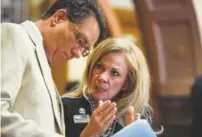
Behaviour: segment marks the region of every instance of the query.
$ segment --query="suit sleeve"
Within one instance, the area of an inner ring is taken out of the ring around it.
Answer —
[[[16,31],[16,27],[20,27],[18,25],[14,26],[10,24],[1,24],[1,135],[4,137],[62,137],[62,136],[51,131],[50,132],[50,133],[43,132],[39,127],[35,121],[29,120],[24,119],[20,114],[15,112],[11,112],[13,104],[15,100],[20,94],[19,92],[21,87],[21,83],[23,80],[23,76],[26,70],[26,58],[24,52],[23,54],[24,51],[19,44],[20,44],[20,31]]]

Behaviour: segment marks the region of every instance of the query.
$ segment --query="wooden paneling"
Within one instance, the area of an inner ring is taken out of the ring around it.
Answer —
[[[197,22],[193,7],[192,1],[188,0],[146,0],[138,1],[140,0],[135,0],[137,9],[140,16],[140,20],[143,26],[145,45],[147,50],[147,54],[152,74],[154,91],[161,96],[185,96],[189,95],[191,86],[195,77],[201,73],[202,73],[202,59],[201,46],[199,34],[199,30],[197,26]]]
[[[164,126],[165,130],[161,137],[191,137],[190,132],[190,127],[192,118],[191,111],[191,106],[189,96],[191,90],[191,86],[196,76],[202,73],[202,60],[201,43],[199,35],[199,30],[193,5],[192,0],[134,0],[136,5],[137,11],[137,15],[142,25],[145,46],[153,81],[152,84],[152,97],[154,104],[155,113],[159,122]]]
[[[68,78],[67,70],[67,66],[68,68],[67,64],[61,64],[63,65],[56,66],[52,66],[52,72],[53,78],[55,82],[57,88],[61,96],[62,95],[63,95],[65,91],[65,87],[68,81],[67,76]]]
[[[147,0],[147,3],[151,10],[152,9],[156,10],[161,9],[165,9],[163,10],[168,9],[173,9],[177,8],[175,9],[183,8],[185,6],[186,2],[185,0]]]
[[[116,37],[120,37],[123,33],[123,31],[120,23],[117,17],[117,16],[113,10],[111,6],[107,0],[98,0],[98,2],[99,2],[102,9],[104,13],[105,19],[106,17],[107,28],[109,29],[110,35]]]
[[[191,84],[192,84],[194,76],[198,75],[197,74],[197,71],[195,62],[194,62],[196,58],[194,54],[194,49],[192,45],[194,45],[193,35],[190,33],[192,30],[189,20],[178,19],[180,20],[168,21],[158,21],[158,24],[155,24],[155,27],[154,27],[156,34],[157,49],[159,54],[159,64],[160,62],[159,68],[160,72],[161,90],[160,88],[162,94],[167,94],[167,93],[175,95],[182,94],[178,92],[183,90],[183,94],[189,94]]]
[[[114,11],[117,16],[119,21],[122,25],[123,27],[125,26],[134,27],[138,27],[138,24],[135,10],[133,9],[127,9],[117,8],[113,8]]]

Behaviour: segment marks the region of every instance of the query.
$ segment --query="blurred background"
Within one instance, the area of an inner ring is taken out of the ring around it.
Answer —
[[[106,18],[107,26],[109,30],[110,36],[119,37],[124,37],[136,43],[142,50],[147,58],[152,78],[151,101],[152,106],[154,109],[156,120],[156,125],[163,125],[165,130],[161,137],[191,137],[190,132],[192,121],[192,107],[190,101],[191,88],[196,77],[202,73],[202,10],[200,6],[202,2],[201,0],[98,0],[104,12]],[[38,19],[43,13],[55,0],[1,0],[1,22],[11,22],[20,23],[28,19],[34,21]],[[62,95],[68,90],[75,86],[81,79],[85,66],[86,58],[82,58],[80,59],[75,59],[61,66],[53,66],[52,71],[53,76],[60,93]]]

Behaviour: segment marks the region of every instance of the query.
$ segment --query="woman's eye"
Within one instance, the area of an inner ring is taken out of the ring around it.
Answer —
[[[112,71],[113,76],[119,76],[119,73],[116,71]]]
[[[96,63],[96,68],[101,69],[103,69],[103,67],[99,62],[97,65]]]

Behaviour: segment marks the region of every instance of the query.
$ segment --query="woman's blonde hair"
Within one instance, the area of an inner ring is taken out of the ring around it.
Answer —
[[[126,111],[127,107],[131,105],[134,107],[135,113],[144,113],[145,106],[148,106],[149,102],[150,94],[150,76],[146,60],[142,52],[134,43],[122,38],[108,38],[100,43],[94,50],[92,54],[89,57],[87,61],[87,65],[85,70],[84,73],[82,81],[80,85],[74,92],[70,92],[67,96],[74,97],[81,97],[83,96],[87,98],[87,94],[90,94],[89,86],[91,81],[92,73],[95,66],[106,54],[113,52],[120,52],[124,54],[128,67],[129,72],[128,73],[128,88],[126,92],[127,93],[126,95],[121,97],[116,103],[117,103],[118,116],[122,116]]]

